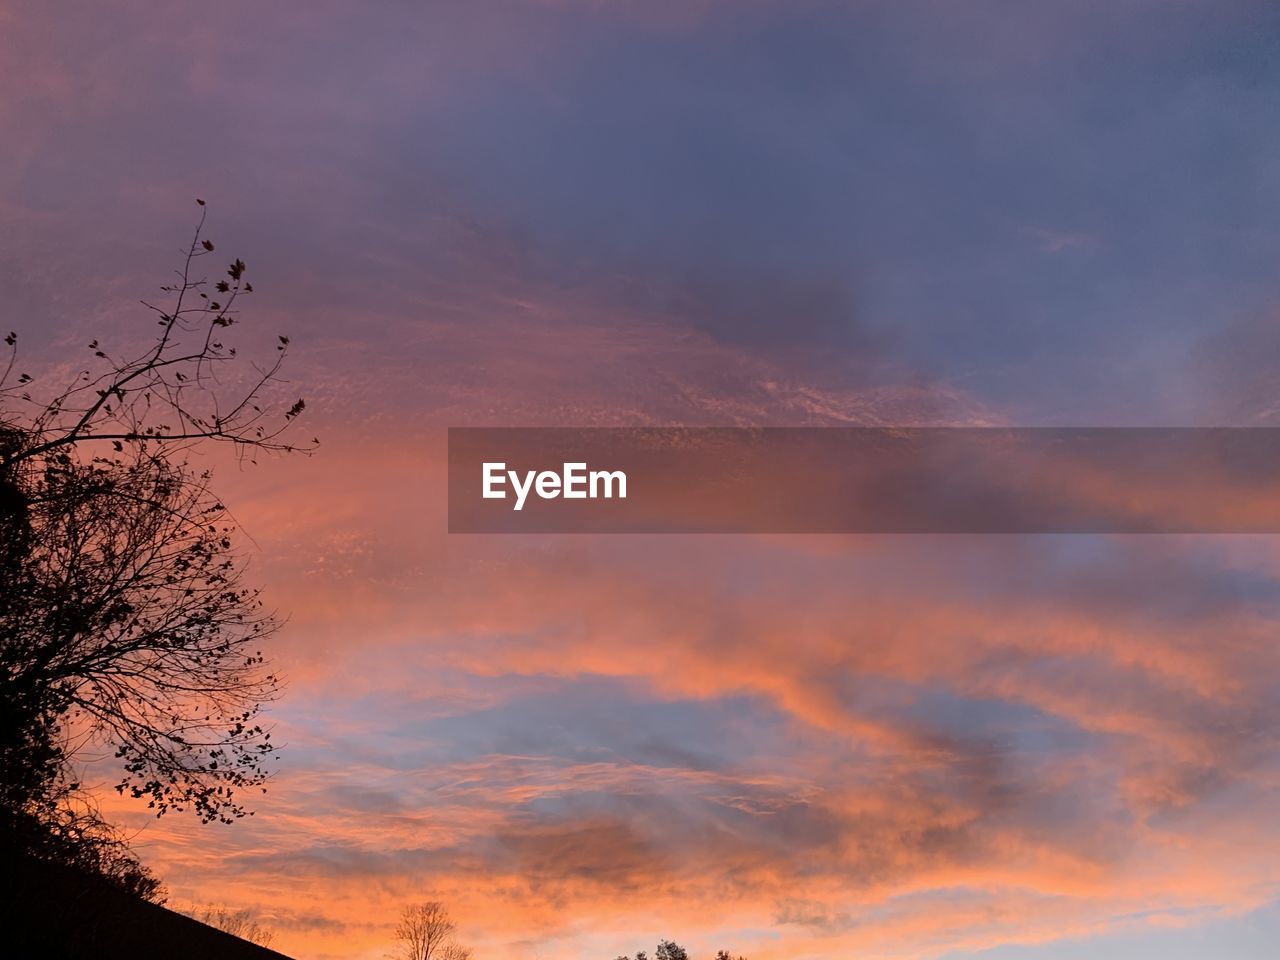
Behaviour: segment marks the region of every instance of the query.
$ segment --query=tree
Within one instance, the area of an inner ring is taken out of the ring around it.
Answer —
[[[257,920],[252,911],[247,909],[233,910],[225,906],[193,906],[189,910],[181,911],[195,920],[260,946],[267,947],[274,941],[274,932]]]
[[[57,780],[54,788],[34,796],[25,809],[6,811],[5,821],[7,845],[0,845],[0,853],[20,852],[67,866],[84,873],[96,874],[129,894],[158,903],[165,902],[164,888],[160,881],[132,855],[120,834],[104,821],[89,797],[78,794],[78,784]]]
[[[661,940],[655,950],[655,960],[688,960],[688,952],[676,942],[669,940]],[[721,950],[717,952],[715,960],[735,960],[727,950]],[[643,951],[639,951],[634,956],[634,960],[647,960],[647,954]],[[633,960],[631,956],[623,955],[616,958],[616,960]],[[739,956],[736,960],[746,960],[746,958]]]
[[[469,960],[472,952],[456,940],[456,925],[443,905],[437,901],[429,901],[406,906],[403,910],[396,932],[402,960]]]
[[[0,838],[29,854],[87,865],[145,893],[149,875],[127,855],[127,845],[85,800],[74,765],[83,750],[108,745],[121,767],[118,791],[145,800],[157,815],[190,808],[204,821],[229,822],[249,814],[242,795],[264,787],[274,746],[259,714],[281,689],[260,647],[278,624],[243,578],[243,560],[233,547],[234,522],[210,486],[211,474],[192,466],[188,454],[201,443],[228,444],[249,461],[262,451],[293,451],[281,436],[304,410],[303,401],[279,404],[280,371],[290,341],[281,335],[268,364],[245,364],[224,338],[239,319],[236,301],[253,290],[239,258],[213,286],[195,276],[197,264],[215,249],[203,233],[204,209],[175,284],[161,288],[172,301],[165,309],[149,305],[159,327],[153,342],[136,353],[113,357],[95,338],[88,346],[94,360],[69,383],[38,395],[34,378],[16,371],[17,335],[4,337],[10,356],[0,371],[0,594]]]

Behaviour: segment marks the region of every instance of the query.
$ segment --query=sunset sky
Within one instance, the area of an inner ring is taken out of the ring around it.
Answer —
[[[288,393],[308,399],[300,438],[320,437],[319,453],[241,468],[213,452],[218,489],[242,526],[253,579],[288,622],[270,647],[289,689],[270,714],[284,751],[252,821],[213,827],[103,795],[179,907],[192,901],[253,908],[299,960],[383,958],[405,902],[443,899],[479,960],[610,960],[672,936],[706,960],[721,946],[756,960],[1131,960],[1263,959],[1280,939],[1280,552],[1275,537],[469,536],[446,534],[445,427],[467,425],[1280,425],[1280,6],[1270,0],[510,0],[506,2],[80,3],[0,3],[0,328],[17,331],[30,373],[55,378],[88,359],[85,343],[144,344],[155,319],[137,304],[169,279],[206,199],[209,235],[255,282],[239,341],[246,352],[292,337]]]

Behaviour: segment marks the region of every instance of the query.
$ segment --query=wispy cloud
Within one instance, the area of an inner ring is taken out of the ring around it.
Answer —
[[[1275,898],[1280,560],[1269,540],[1200,538],[465,538],[445,534],[446,425],[782,425],[1173,422],[1221,409],[1228,423],[1269,417],[1268,333],[1242,317],[1274,317],[1277,204],[1271,7],[1263,3],[920,3],[899,4],[545,3],[179,8],[54,4],[0,11],[0,251],[9,308],[34,363],[71,368],[88,337],[145,338],[150,320],[134,304],[163,280],[196,196],[208,197],[218,246],[246,259],[259,289],[241,333],[245,347],[292,335],[295,377],[322,445],[315,459],[219,470],[219,488],[256,544],[253,570],[290,622],[272,644],[291,687],[272,714],[286,751],[256,817],[225,831],[107,799],[178,900],[255,906],[298,957],[383,957],[400,904],[432,893],[449,902],[481,957],[614,957],[671,934],[706,953],[724,945],[759,960],[859,955],[912,958],[1234,916]],[[1118,496],[1107,478],[1071,474],[1062,482],[1099,504]]]

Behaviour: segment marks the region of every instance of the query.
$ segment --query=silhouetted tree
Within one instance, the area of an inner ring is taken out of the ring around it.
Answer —
[[[158,816],[172,810],[192,809],[206,822],[244,817],[243,793],[263,786],[273,746],[257,715],[280,689],[261,651],[261,642],[277,625],[244,581],[229,513],[210,488],[209,471],[192,468],[186,454],[204,442],[227,443],[249,460],[262,450],[292,451],[280,434],[304,410],[302,400],[272,412],[288,338],[279,336],[272,361],[262,366],[240,362],[225,338],[238,319],[235,303],[252,289],[239,258],[213,286],[195,276],[196,263],[215,249],[203,236],[204,211],[175,283],[162,288],[172,301],[165,309],[149,305],[159,327],[154,341],[134,355],[113,356],[95,339],[88,346],[94,360],[69,383],[38,395],[33,377],[16,371],[17,335],[4,337],[10,356],[0,372],[0,753],[0,840],[38,856],[74,862],[69,849],[76,846],[97,870],[146,895],[151,878],[127,854],[126,845],[83,799],[74,764],[79,751],[108,744],[121,766],[118,791],[145,800]]]
[[[194,906],[181,912],[200,922],[252,943],[266,947],[274,941],[274,932],[262,924],[249,909],[233,910],[227,907],[210,905]]]
[[[469,960],[472,952],[456,940],[456,925],[443,905],[436,900],[406,906],[403,910],[396,932],[402,960]]]
[[[676,942],[669,940],[661,940],[655,950],[655,960],[688,960],[689,955],[685,949]],[[639,950],[633,957],[626,955],[619,956],[615,960],[647,960],[647,953]],[[734,960],[732,956],[724,949],[717,952],[715,960]],[[746,960],[746,958],[739,956],[736,960]]]

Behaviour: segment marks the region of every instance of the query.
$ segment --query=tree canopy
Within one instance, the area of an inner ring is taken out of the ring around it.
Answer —
[[[0,817],[9,846],[97,870],[152,897],[159,886],[138,866],[82,788],[77,760],[86,750],[108,748],[118,763],[117,791],[144,801],[157,814],[191,809],[203,820],[229,822],[249,814],[247,795],[264,787],[275,746],[260,713],[281,692],[262,645],[279,624],[245,577],[231,515],[211,487],[211,473],[192,465],[190,453],[200,445],[225,443],[249,460],[262,451],[296,451],[282,436],[304,410],[303,400],[279,400],[288,338],[280,335],[268,363],[241,359],[227,337],[240,321],[239,301],[253,290],[237,257],[213,283],[196,274],[215,246],[205,237],[203,204],[201,218],[174,282],[162,288],[168,305],[145,304],[156,324],[154,337],[142,348],[115,354],[94,338],[87,345],[90,361],[69,380],[48,385],[18,368],[18,334],[3,338],[10,356],[0,360],[0,637]]]

